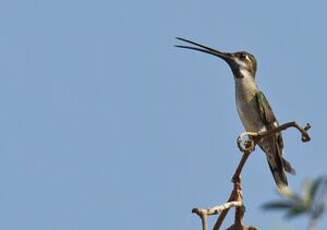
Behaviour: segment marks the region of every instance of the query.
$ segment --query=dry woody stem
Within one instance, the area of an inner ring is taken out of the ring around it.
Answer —
[[[246,132],[240,135],[237,139],[237,145],[240,150],[243,154],[241,159],[236,169],[232,178],[233,185],[233,189],[227,202],[221,205],[206,209],[200,208],[194,208],[191,212],[196,214],[201,218],[202,224],[202,230],[208,230],[208,216],[215,215],[219,215],[213,228],[213,230],[219,230],[228,212],[231,208],[235,208],[235,213],[234,224],[227,229],[232,230],[253,230],[257,228],[251,227],[245,227],[243,224],[243,219],[245,211],[245,207],[243,202],[243,198],[241,184],[241,178],[240,176],[243,168],[249,156],[254,150],[256,145],[261,138],[272,135],[285,130],[291,127],[296,128],[301,134],[301,138],[302,142],[307,142],[311,139],[307,131],[311,128],[310,124],[306,124],[306,126],[302,128],[295,122],[289,122],[281,125],[273,129],[266,131],[256,133],[252,132]],[[244,134],[248,136],[249,140],[243,141],[243,144],[241,138]]]

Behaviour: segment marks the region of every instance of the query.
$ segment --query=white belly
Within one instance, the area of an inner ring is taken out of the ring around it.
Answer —
[[[261,131],[265,129],[265,125],[261,120],[256,99],[256,94],[258,90],[253,76],[251,76],[249,72],[244,72],[243,77],[239,79],[235,77],[235,95],[237,110],[241,121],[246,131],[251,132],[256,132]]]
[[[240,95],[236,95],[236,104],[238,113],[241,121],[246,131],[251,132],[256,132],[265,130],[265,126],[263,122],[261,120],[259,112],[257,109],[257,103],[254,96],[252,97],[247,98],[247,100],[244,100],[244,98],[240,98]]]

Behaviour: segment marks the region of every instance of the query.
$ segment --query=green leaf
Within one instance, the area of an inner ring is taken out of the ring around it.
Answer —
[[[294,207],[287,212],[286,217],[288,218],[292,218],[302,214],[309,213],[310,211],[310,209],[306,206],[300,205],[295,207]]]
[[[309,194],[310,194],[310,196],[311,199],[312,201],[315,196],[318,189],[322,182],[324,182],[324,178],[320,177],[313,181]]]
[[[288,201],[271,201],[273,202],[269,202],[263,205],[262,208],[266,210],[276,210],[285,209],[289,209],[293,207],[293,203],[292,203]]]

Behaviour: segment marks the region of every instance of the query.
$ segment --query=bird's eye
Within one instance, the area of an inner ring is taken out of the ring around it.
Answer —
[[[246,57],[247,56],[243,53],[240,53],[239,56],[241,59],[245,59]]]

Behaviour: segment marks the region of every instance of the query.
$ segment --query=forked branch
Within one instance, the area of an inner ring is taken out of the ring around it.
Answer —
[[[245,210],[243,202],[242,190],[241,185],[241,180],[240,176],[243,168],[249,156],[254,150],[256,145],[260,140],[260,139],[277,133],[285,130],[291,127],[296,128],[301,134],[301,138],[302,142],[307,142],[311,139],[307,131],[311,128],[310,124],[306,124],[306,126],[302,128],[295,122],[288,122],[270,130],[256,133],[252,132],[246,132],[240,135],[237,139],[237,145],[243,154],[241,159],[236,169],[232,178],[233,185],[233,189],[227,202],[221,205],[206,209],[200,208],[194,208],[191,212],[196,214],[201,218],[202,224],[202,230],[208,230],[208,216],[220,214],[212,230],[219,230],[230,208],[235,208],[235,213],[234,224],[227,229],[231,230],[254,230],[257,228],[251,227],[247,227],[243,226],[243,219]],[[242,138],[246,134],[249,138],[245,142]]]

